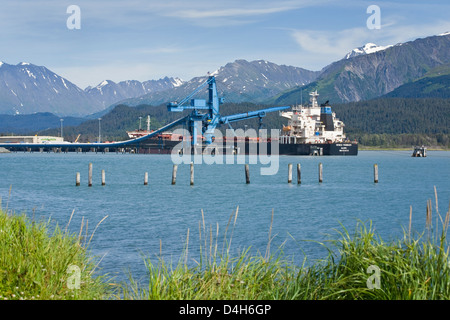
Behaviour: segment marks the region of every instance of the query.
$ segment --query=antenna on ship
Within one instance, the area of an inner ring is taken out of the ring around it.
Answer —
[[[316,107],[318,106],[317,103],[317,96],[319,96],[316,89],[316,91],[310,93],[311,97],[310,99],[312,107]]]

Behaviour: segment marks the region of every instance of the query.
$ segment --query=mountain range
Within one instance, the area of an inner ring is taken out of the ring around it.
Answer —
[[[57,114],[66,114],[66,111],[73,110],[69,113],[87,114],[99,110],[92,99],[81,89],[74,84],[44,67],[22,62],[16,65],[12,65],[0,62],[0,113],[5,114],[29,114],[37,112],[49,112]]]
[[[22,62],[16,65],[0,62],[0,114],[29,114],[43,112],[49,112],[61,116],[84,116],[101,111],[114,102],[128,98],[143,95],[150,92],[169,89],[178,86],[183,82],[179,78],[166,78],[142,82],[136,81],[125,81],[117,83],[107,79],[95,87],[88,87],[83,90],[68,80],[56,74],[44,66],[38,66],[30,63]]]
[[[218,94],[228,102],[238,103],[243,102],[261,103],[275,95],[288,89],[305,85],[317,78],[319,72],[291,66],[279,65],[263,60],[250,61],[242,60],[238,60],[229,63],[208,75],[196,77],[171,90],[153,92],[136,98],[132,98],[120,101],[110,107],[110,109],[119,104],[125,104],[130,106],[134,106],[142,104],[148,104],[157,105],[166,103],[169,101],[179,101],[191,93],[207,80],[209,75],[214,75],[216,79]],[[203,95],[196,96],[205,98],[206,91]]]
[[[423,77],[431,70],[447,65],[450,61],[450,33],[423,38],[387,47],[381,50],[376,50],[371,53],[360,54],[350,58],[344,58],[325,67],[315,81],[303,87],[297,87],[282,93],[270,100],[271,103],[280,104],[293,104],[302,96],[307,98],[310,91],[317,90],[322,100],[328,100],[332,103],[339,103],[359,101],[371,99],[385,95],[399,87],[417,80]]]
[[[68,80],[58,75],[45,67],[23,62],[13,65],[0,62],[0,114],[28,114],[40,112],[49,112],[62,116],[84,116],[101,112],[106,113],[108,107],[116,105],[121,102],[133,105],[145,103],[156,104],[161,104],[176,98],[182,98],[194,90],[207,79],[207,75],[199,77],[195,77],[189,81],[184,81],[179,78],[167,77],[157,80],[150,80],[142,82],[135,80],[129,80],[116,83],[110,80],[104,80],[95,87],[89,86],[83,90]],[[229,63],[213,73],[217,76],[217,81],[222,84],[219,88],[219,93],[226,97],[228,101],[238,102],[243,101],[262,101],[280,92],[293,87],[307,84],[317,77],[318,72],[296,67],[280,65],[261,60],[249,62],[245,60],[238,60]]]
[[[118,101],[134,97],[142,96],[149,93],[163,91],[177,87],[183,84],[183,81],[179,78],[172,78],[166,77],[158,80],[150,80],[142,82],[135,80],[129,80],[116,83],[110,80],[105,80],[95,87],[87,87],[85,91],[87,95],[93,98],[100,103],[103,109]]]
[[[294,104],[307,97],[311,91],[318,90],[321,100],[328,100],[332,103],[339,103],[366,100],[390,94],[394,96],[406,96],[421,87],[422,93],[431,96],[448,97],[448,73],[450,58],[450,33],[437,35],[388,46],[380,46],[370,43],[352,50],[340,60],[333,62],[318,72],[292,66],[280,65],[264,60],[249,61],[239,60],[228,63],[212,73],[216,78],[218,92],[226,101],[235,103],[246,102],[281,105]],[[99,115],[107,113],[119,104],[134,106],[145,104],[158,105],[185,98],[207,79],[208,75],[195,77],[188,81],[167,77],[157,80],[143,81],[132,80],[117,82],[106,80],[96,86],[83,89],[45,67],[23,62],[15,65],[0,62],[0,114],[12,115],[51,112],[59,117],[68,116],[84,117],[90,115]]]

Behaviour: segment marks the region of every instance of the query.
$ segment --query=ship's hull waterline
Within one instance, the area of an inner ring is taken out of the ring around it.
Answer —
[[[219,152],[222,154],[243,154],[247,155],[252,154],[286,155],[295,156],[301,155],[324,156],[356,156],[358,153],[358,144],[353,142],[333,143],[316,143],[312,144],[304,143],[290,144],[280,143],[276,146],[274,142],[253,142],[245,141],[245,143],[235,143],[230,146],[225,144],[215,144],[208,146],[203,145],[196,148],[197,152],[204,152],[205,148],[210,148],[209,153]],[[139,147],[139,153],[164,154],[169,154],[177,150],[188,150],[192,153],[194,148],[190,147],[187,142],[183,143],[179,141],[161,140],[163,141],[155,141],[152,143],[144,144]]]

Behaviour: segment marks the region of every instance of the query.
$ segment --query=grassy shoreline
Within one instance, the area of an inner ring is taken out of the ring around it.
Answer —
[[[206,229],[204,221],[199,221],[200,241],[200,254],[194,266],[188,266],[189,230],[186,238],[185,251],[176,265],[168,264],[160,258],[143,260],[149,273],[144,283],[139,282],[130,275],[127,283],[113,284],[107,276],[97,274],[97,263],[88,250],[90,238],[81,226],[79,234],[70,234],[56,226],[53,233],[49,233],[49,222],[36,222],[23,215],[12,214],[0,209],[0,299],[73,300],[250,300],[406,300],[414,299],[445,300],[450,299],[450,264],[447,234],[450,217],[450,210],[442,217],[437,210],[433,214],[430,199],[427,204],[426,229],[421,233],[414,233],[410,224],[400,239],[387,243],[377,235],[370,221],[366,223],[358,221],[353,232],[345,229],[337,230],[337,238],[320,243],[329,251],[329,255],[311,265],[294,265],[285,258],[281,248],[271,254],[271,225],[266,253],[250,254],[249,248],[236,255],[230,254],[230,246],[238,212],[238,208],[230,217],[224,238],[218,230]],[[79,282],[73,282],[75,273],[71,272],[71,266],[79,267]],[[225,246],[218,245],[218,239],[223,237]],[[431,225],[433,220],[439,223],[435,226]]]
[[[70,234],[58,226],[54,226],[54,230],[51,234],[49,230],[50,224],[49,220],[38,222],[31,220],[24,214],[19,215],[0,209],[0,300],[98,300],[108,298],[111,294],[109,290],[105,275],[96,275],[96,263],[87,250],[87,244],[82,242],[86,240],[81,227],[79,234]]]
[[[277,250],[274,254],[270,254],[270,239],[265,254],[250,255],[248,249],[235,256],[229,256],[229,250],[217,254],[217,240],[203,227],[203,233],[207,236],[201,249],[199,263],[194,267],[187,267],[187,244],[185,254],[174,268],[160,259],[144,261],[149,272],[147,285],[139,284],[130,276],[130,284],[120,287],[120,294],[123,299],[176,300],[369,300],[450,300],[450,260],[447,233],[450,216],[450,208],[444,218],[436,212],[441,222],[440,226],[432,226],[431,199],[428,204],[426,229],[422,234],[414,233],[410,226],[404,233],[403,238],[390,242],[383,241],[375,232],[371,222],[365,223],[357,222],[354,232],[345,229],[337,230],[337,239],[321,243],[329,252],[328,256],[312,265],[294,265],[283,258],[283,251]]]

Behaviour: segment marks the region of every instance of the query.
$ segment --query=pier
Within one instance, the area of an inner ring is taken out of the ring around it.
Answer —
[[[10,151],[18,151],[31,152],[35,151],[42,152],[100,152],[104,153],[109,152],[123,153],[127,152],[132,153],[138,153],[141,146],[146,144],[150,138],[154,137],[170,129],[186,122],[187,117],[183,117],[168,124],[144,136],[138,138],[117,142],[103,142],[88,143],[68,142],[62,141],[62,138],[54,141],[44,141],[32,140],[34,141],[22,140],[17,141],[9,139],[8,142],[0,141],[0,148],[4,148]],[[167,153],[171,152],[169,149]],[[10,138],[6,136],[7,139]]]

